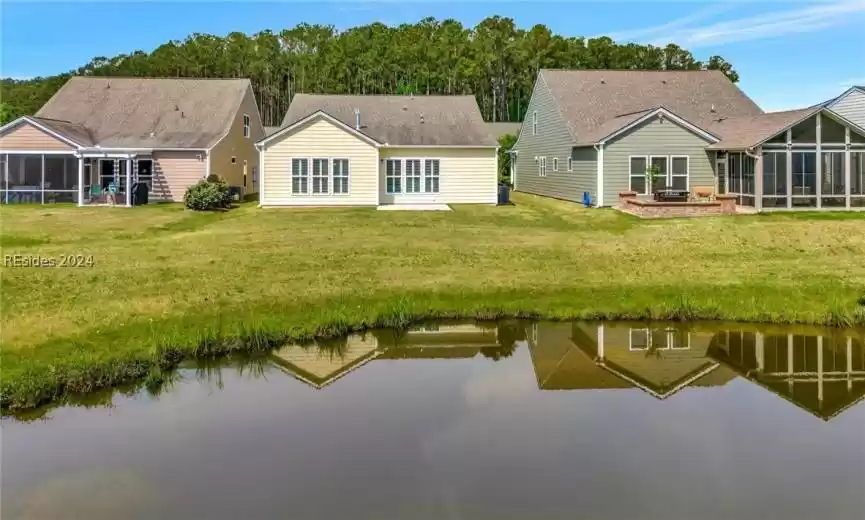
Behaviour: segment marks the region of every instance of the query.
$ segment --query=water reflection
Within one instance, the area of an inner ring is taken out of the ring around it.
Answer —
[[[658,399],[667,399],[687,387],[718,387],[742,377],[784,398],[822,419],[828,420],[861,401],[865,395],[865,344],[858,332],[810,329],[792,335],[729,329],[719,330],[716,324],[677,325],[669,324],[649,325],[642,323],[534,323],[508,321],[495,324],[473,323],[426,325],[406,331],[374,331],[310,345],[288,345],[274,352],[271,360],[285,372],[314,388],[321,389],[374,360],[427,359],[467,359],[481,356],[497,361],[509,357],[523,340],[527,343],[539,390],[639,389]]]

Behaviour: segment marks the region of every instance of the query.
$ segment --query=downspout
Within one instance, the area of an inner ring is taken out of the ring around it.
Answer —
[[[263,146],[259,143],[254,143],[254,147],[258,153],[258,195],[259,201],[258,208],[264,207],[264,167]]]
[[[603,152],[604,142],[593,144],[593,147],[597,153],[597,194],[596,207],[601,208],[604,202],[604,177],[603,173],[604,165],[604,156]]]

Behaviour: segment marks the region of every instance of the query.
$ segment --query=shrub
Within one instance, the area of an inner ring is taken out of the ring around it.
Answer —
[[[230,198],[228,185],[216,176],[210,175],[207,180],[203,180],[188,188],[184,196],[184,203],[187,208],[198,211],[214,210],[226,208],[230,207],[231,202]],[[211,177],[216,177],[215,181],[210,181]]]

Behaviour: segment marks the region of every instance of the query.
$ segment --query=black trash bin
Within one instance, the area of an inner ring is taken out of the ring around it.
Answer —
[[[132,205],[135,206],[144,204],[148,204],[149,199],[149,195],[148,184],[141,182],[137,182],[132,185]]]
[[[508,185],[500,182],[498,189],[498,205],[504,205],[509,204],[509,190],[510,190]]]

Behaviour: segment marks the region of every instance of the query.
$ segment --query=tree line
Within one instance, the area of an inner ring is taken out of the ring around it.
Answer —
[[[474,94],[486,121],[522,121],[539,68],[721,70],[735,83],[739,75],[721,56],[712,56],[706,61],[697,60],[690,52],[672,43],[662,47],[632,43],[617,43],[608,37],[585,38],[561,36],[541,24],[524,31],[510,17],[490,16],[471,28],[451,19],[424,18],[417,23],[393,26],[375,23],[339,31],[331,25],[302,24],[277,32],[266,30],[250,35],[235,31],[223,37],[195,32],[184,40],[167,42],[151,52],[137,51],[112,57],[97,57],[76,70],[54,76],[26,80],[0,79],[0,116],[2,122],[37,111],[71,75],[230,78],[250,77],[265,125],[278,126],[294,93],[375,94]]]

